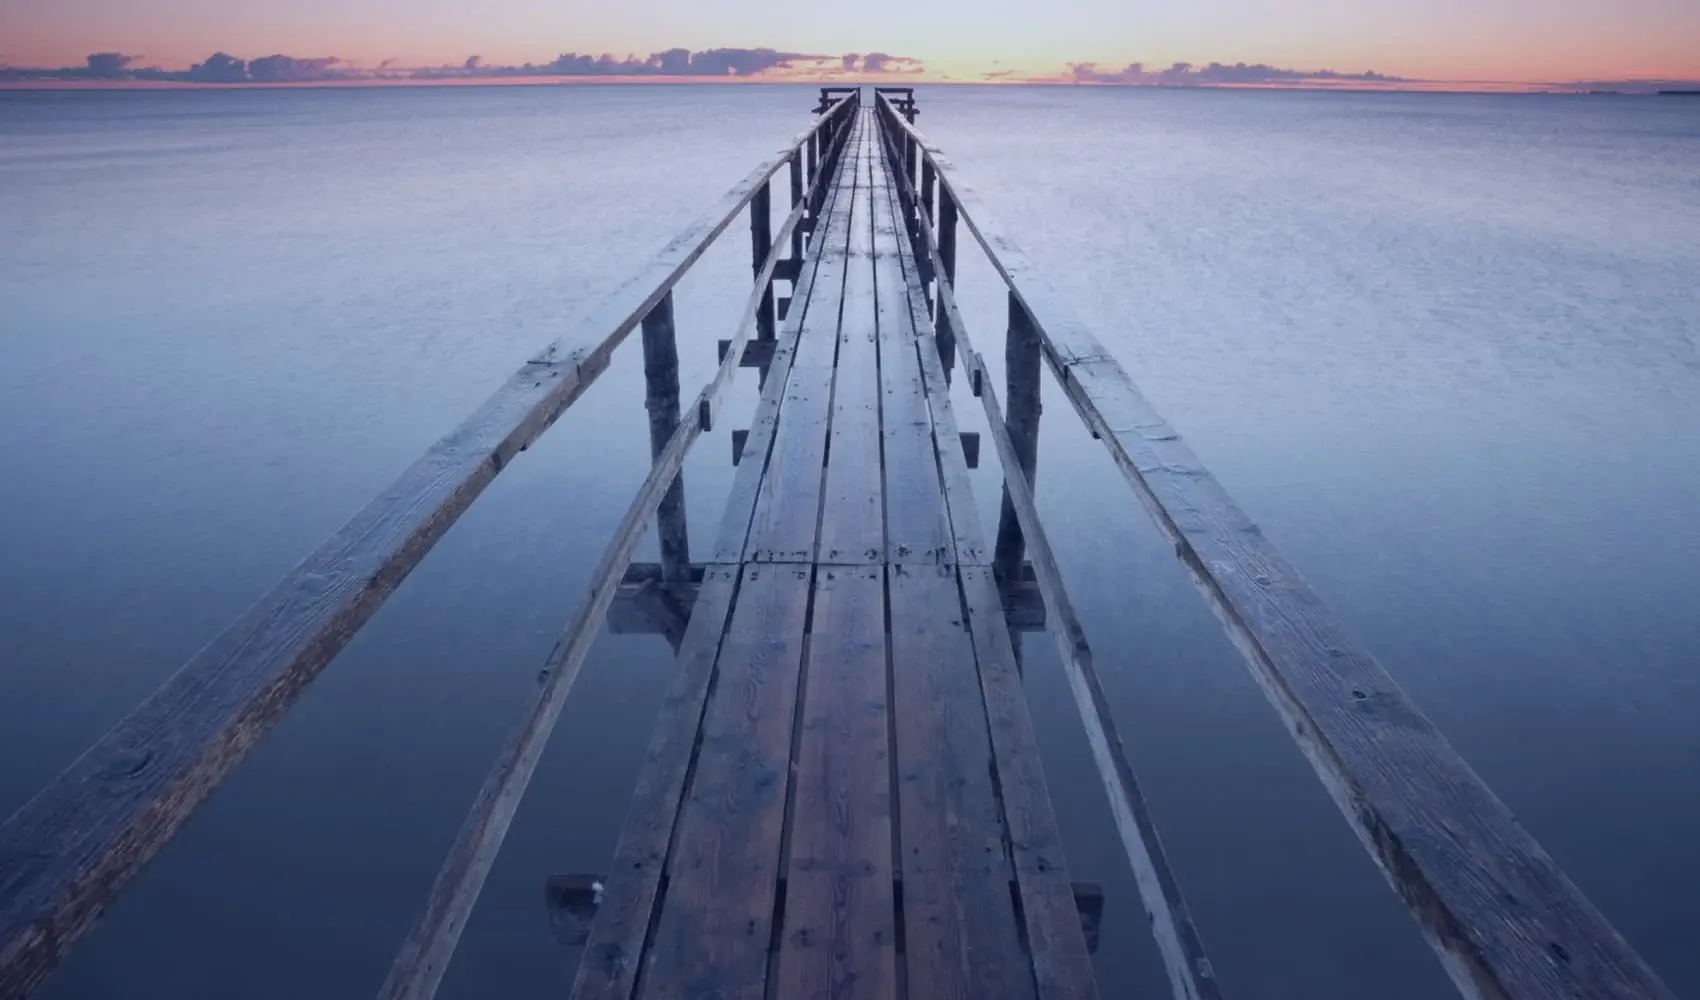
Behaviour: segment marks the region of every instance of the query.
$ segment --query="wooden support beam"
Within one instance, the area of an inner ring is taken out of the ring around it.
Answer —
[[[571,947],[582,946],[588,941],[592,925],[606,895],[607,876],[588,874],[559,874],[549,876],[544,885],[544,902],[554,936],[558,943]],[[1072,884],[1074,902],[1089,953],[1096,953],[1105,903],[1104,891],[1101,883],[1075,880]],[[902,921],[902,879],[900,875],[893,878],[892,894],[900,925]],[[787,876],[779,878],[778,896],[787,898],[789,889]],[[896,942],[901,953],[903,939],[899,936]]]
[[[962,446],[962,450],[969,470],[973,470],[979,468],[980,444],[980,434],[976,432],[961,432],[959,436]]]
[[[796,283],[802,267],[803,261],[801,257],[793,257],[780,260],[775,270],[774,278]],[[800,232],[803,227],[799,227]]]
[[[673,297],[670,292],[642,322],[642,337],[652,460],[659,462],[678,427],[680,414],[678,358],[674,322]],[[690,564],[682,472],[673,478],[658,506],[656,518],[661,560],[666,581],[677,581]]]
[[[776,350],[776,341],[751,340],[745,344],[743,355],[739,366],[747,368],[766,368],[773,363]],[[723,361],[734,341],[724,339],[717,342],[717,356],[719,361]]]
[[[1021,475],[1030,490],[1035,482],[1041,403],[1041,340],[1017,300],[1011,293],[1005,356],[1008,408],[1006,415],[1006,429],[1014,448],[1018,466],[1004,469],[1005,479]],[[994,555],[994,569],[1002,577],[1010,576],[1020,566],[1024,551],[1022,528],[1007,484],[1003,492]]]
[[[688,623],[698,591],[697,585],[714,564],[694,564],[690,569],[690,581],[664,584],[659,563],[634,563],[627,570],[608,615],[609,631],[614,634],[672,636],[676,622]],[[998,584],[1000,600],[1008,629],[1015,634],[1046,632],[1049,626],[1044,597],[1038,585],[1032,564],[1024,564],[1019,580]]]

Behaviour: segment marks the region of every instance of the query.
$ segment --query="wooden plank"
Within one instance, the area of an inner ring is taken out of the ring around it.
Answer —
[[[1412,911],[1457,987],[1465,996],[1530,1000],[1558,996],[1671,998],[1668,987],[1567,877],[1370,654],[1359,645],[1155,410],[1065,301],[1044,281],[939,149],[914,132],[946,195],[961,207],[963,219],[1045,339],[1045,356],[1077,412],[1102,441],[1165,534],[1358,837]]]
[[[900,240],[893,207],[889,172],[883,155],[873,163],[873,230],[876,309],[880,356],[882,443],[885,477],[886,561],[914,564],[949,561],[952,551],[934,440],[934,429],[915,345],[918,338],[899,252]]]
[[[878,564],[884,559],[884,528],[881,461],[879,360],[877,356],[870,191],[867,182],[873,156],[873,129],[869,126],[858,133],[854,165],[857,175],[835,380],[819,553],[820,562],[843,564]]]
[[[792,362],[810,302],[822,302],[822,309],[837,310],[841,285],[834,285],[829,268],[827,280],[820,282],[820,296],[816,297],[817,276],[821,275],[822,249],[827,241],[824,234],[811,242],[796,289],[793,306],[772,355],[772,362],[757,410],[740,455],[741,466],[727,501],[712,560],[716,563],[735,564],[743,560],[755,508],[789,382]],[[816,177],[823,182],[817,190],[824,193],[823,213],[830,215],[846,208],[851,190],[838,184],[837,175],[824,172]]]
[[[1067,592],[1039,517],[1028,477],[1017,477],[1005,486],[1006,498],[1031,545],[1033,562],[1028,566],[1043,594],[1059,655],[1069,681],[1133,873],[1175,996],[1189,1000],[1214,1000],[1221,996],[1220,986],[1172,870],[1096,672],[1091,650]],[[1001,412],[997,395],[957,307],[951,282],[941,279],[937,292],[937,313],[959,336],[968,372],[983,387],[980,395],[994,443],[1005,469],[1021,469],[1024,458]],[[963,583],[981,659],[983,686],[1000,675],[982,652],[988,648],[1000,653],[1005,642],[1013,655],[1013,641],[998,633],[1009,614],[991,614],[982,574],[963,572]],[[1008,745],[1013,759],[1006,765],[1000,755],[1000,771],[1020,767],[1024,759],[1016,749],[1025,739],[1013,729],[1002,739],[996,700],[989,686],[986,693],[996,749]],[[1006,801],[1018,868],[1022,862],[1021,812]],[[939,251],[935,237],[923,233],[926,251],[937,260]],[[1007,593],[1010,581],[993,574],[995,590]],[[926,366],[930,388],[940,383],[935,369]],[[965,507],[953,497],[950,508],[954,519]],[[1055,887],[1049,887],[1051,911],[1055,910]],[[1028,913],[1030,937],[1038,938]],[[974,516],[972,504],[966,505],[966,516]],[[1048,843],[1044,837],[1033,837],[1034,843]],[[1004,724],[1019,727],[1019,719]]]
[[[1048,621],[1107,794],[1113,818],[1131,868],[1175,997],[1187,1000],[1217,1000],[1223,993],[1169,862],[1098,678],[1089,644],[1064,586],[1026,478],[1009,481],[1006,490],[1032,552],[1031,569],[1045,599]],[[1008,582],[964,571],[963,580],[979,650],[986,648],[977,637],[989,631],[993,649],[999,649],[996,625],[990,625],[983,590],[989,581],[996,590],[1007,590]],[[1020,468],[1019,452],[1003,420],[995,389],[987,378],[981,396],[993,440],[1005,468]],[[969,371],[984,374],[983,360],[973,348],[947,281],[940,285],[939,307],[959,333]],[[1024,838],[1015,832],[1023,823],[1007,800],[1013,841],[1019,845]],[[994,697],[987,692],[996,747],[1000,744]],[[988,681],[987,662],[982,652],[982,680]],[[1018,745],[1022,737],[1011,735],[1011,745]],[[1022,848],[1016,847],[1018,868]],[[995,616],[1007,622],[1007,612]]]
[[[585,658],[620,587],[633,550],[647,523],[672,494],[687,452],[708,425],[715,407],[737,372],[779,251],[770,248],[732,343],[715,375],[692,406],[698,418],[677,426],[655,456],[653,468],[614,533],[574,619],[546,662],[534,700],[490,771],[438,875],[421,918],[403,944],[380,995],[388,1000],[429,1000],[434,995],[549,736]],[[651,328],[662,329],[671,337],[671,294],[645,319],[646,367],[651,353]],[[802,216],[797,209],[784,221],[779,238],[781,244]],[[692,573],[688,562],[671,568],[681,578]],[[661,525],[665,556],[668,525]]]
[[[740,594],[720,652],[717,680],[703,721],[697,765],[680,817],[664,902],[644,962],[640,995],[658,1000],[710,995],[725,1000],[762,1000],[767,977],[794,724],[812,568],[753,564],[745,568]]]
[[[509,461],[555,421],[604,369],[612,352],[725,228],[758,187],[833,114],[814,124],[761,164],[574,328],[518,371],[474,414],[427,452],[395,482],[0,828],[0,996],[29,992],[256,741],[261,738]]]
[[[970,561],[984,546],[962,456],[943,454],[943,464],[956,472],[945,479],[958,484],[946,496],[980,686],[996,768],[999,800],[1007,829],[1014,872],[1022,900],[1021,915],[1040,1000],[1095,998],[1098,993],[1085,937],[1026,702],[998,582],[991,570]],[[928,339],[917,338],[920,365],[941,446],[955,427],[941,360]],[[924,330],[927,302],[915,257],[906,244],[899,248],[916,328]],[[994,438],[1002,433],[1001,425],[993,424]]]
[[[645,938],[652,921],[686,783],[695,755],[695,746],[722,641],[722,636],[741,574],[732,568],[714,567],[707,570],[680,651],[676,675],[670,685],[636,785],[616,852],[571,994],[574,1000],[624,1000],[630,996],[638,971]]]
[[[970,566],[960,570],[998,777],[999,796],[1008,830],[1014,871],[1023,902],[1021,911],[1040,998],[1054,1000],[1098,997],[1098,990],[1069,875],[1061,835],[1054,816],[1011,638],[1004,618],[997,581],[990,568]]]
[[[838,199],[824,231],[810,307],[792,357],[772,443],[758,489],[744,559],[771,562],[809,562],[814,559],[822,498],[840,320],[839,308],[846,279],[856,177],[853,157],[848,157],[835,182],[839,186]],[[850,132],[850,150],[855,150],[861,130],[860,118]]]
[[[966,628],[955,572],[950,566],[890,566],[888,577],[891,618],[893,719],[899,794],[899,861],[904,882],[904,927],[908,996],[935,998],[1033,998],[1034,973],[1022,953],[1003,832],[992,777],[993,761],[970,635]]]
[[[896,996],[896,971],[885,625],[883,570],[878,567],[822,567],[817,570],[807,676],[798,753],[787,884],[775,996],[867,1000]]]
[[[968,474],[969,465],[962,444],[965,435],[958,432],[950,402],[949,388],[933,338],[924,333],[929,328],[928,303],[916,260],[907,241],[898,241],[898,258],[901,265],[911,320],[917,333],[914,339],[913,352],[920,373],[938,461],[941,471],[951,556],[958,565],[983,565],[988,557]],[[887,205],[896,223],[899,207],[896,199],[887,197]]]

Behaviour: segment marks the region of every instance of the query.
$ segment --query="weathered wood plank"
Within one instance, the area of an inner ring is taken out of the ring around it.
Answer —
[[[572,623],[547,660],[533,703],[492,767],[434,884],[422,917],[404,942],[380,995],[388,1000],[429,1000],[435,993],[548,738],[625,574],[632,552],[645,527],[674,487],[688,450],[707,427],[716,406],[738,371],[743,351],[756,327],[757,312],[780,252],[769,248],[736,334],[715,375],[693,403],[697,418],[678,426],[656,455],[651,471],[613,535]],[[671,336],[671,294],[644,320],[647,368],[652,329],[664,329]],[[781,245],[800,219],[801,211],[791,212],[778,235]],[[672,568],[679,576],[689,572],[688,563]],[[667,525],[663,525],[663,554],[667,547]]]
[[[962,455],[952,455],[946,447],[947,431],[956,428],[941,360],[928,338],[918,338],[917,347],[946,475],[946,501],[996,767],[999,795],[1022,905],[1021,913],[1040,1000],[1097,997],[1097,988],[1080,917],[1029,716],[998,581],[990,570],[977,564],[984,542]],[[927,300],[916,258],[907,244],[899,248],[916,328],[926,330]]]
[[[676,675],[670,685],[633,796],[603,894],[575,980],[572,1000],[627,1000],[636,980],[645,937],[652,921],[686,783],[695,755],[695,746],[722,641],[739,580],[737,569],[714,566],[706,571],[681,647]]]
[[[909,313],[916,333],[912,354],[920,372],[937,456],[941,472],[951,556],[958,565],[982,565],[987,559],[987,550],[978,517],[968,474],[969,465],[962,444],[966,436],[958,432],[950,402],[949,389],[933,339],[924,333],[929,327],[928,302],[917,262],[908,242],[900,240],[897,249],[909,305]],[[896,200],[888,197],[886,204],[895,219],[899,211]]]
[[[840,1000],[874,1000],[896,996],[896,973],[885,625],[883,570],[878,567],[818,567],[797,763],[788,873],[775,996]]]
[[[392,485],[0,828],[0,996],[29,992],[239,760],[276,721],[507,463],[548,427],[604,369],[612,352],[803,141],[825,124],[823,118],[767,159],[574,328],[514,374],[474,415],[430,450]]]
[[[792,363],[810,303],[820,302],[822,310],[831,310],[835,316],[841,298],[842,280],[833,281],[833,269],[829,268],[816,293],[817,277],[822,276],[822,248],[828,243],[824,229],[809,243],[790,311],[772,356],[772,365],[742,450],[740,469],[729,494],[711,562],[735,565],[743,560],[762,483],[776,435],[780,413],[788,388]],[[839,184],[835,170],[824,170],[816,175],[825,200],[820,203],[823,216],[847,210],[853,188]],[[844,164],[829,150],[822,167],[840,167]]]
[[[960,571],[982,694],[985,701],[1003,814],[1008,831],[1013,867],[1022,900],[1021,912],[1040,1000],[1074,1000],[1099,996],[1070,878],[1061,836],[1052,807],[1011,638],[1003,614],[997,580],[989,567],[965,566]]]
[[[1034,997],[1034,974],[1022,953],[1001,820],[992,777],[994,765],[970,635],[967,631],[954,568],[929,564],[888,568],[891,617],[893,719],[898,773],[900,865],[904,882],[904,929],[908,992],[911,997],[989,999]]]
[[[1024,537],[1031,540],[1032,571],[1045,597],[1048,620],[1110,804],[1113,818],[1136,882],[1175,997],[1187,1000],[1216,1000],[1222,995],[1219,983],[1173,872],[1102,689],[1085,634],[1066,591],[1025,476],[1008,483],[1005,491],[1021,521]],[[982,397],[990,432],[1005,468],[1020,468],[1020,455],[1003,421],[995,388],[984,378]],[[984,362],[972,345],[947,281],[939,287],[939,309],[959,332],[968,371],[984,376]],[[977,637],[989,627],[984,610],[976,611],[975,588],[984,588],[985,579],[964,571],[963,580]],[[1019,868],[1021,854],[1018,817],[1012,815],[1010,821]],[[994,747],[999,745],[999,727],[993,710]],[[990,577],[1001,591],[1009,583]],[[982,681],[987,680],[986,661],[982,657]],[[988,690],[988,705],[995,705]]]
[[[835,381],[818,560],[827,564],[879,564],[884,558],[884,532],[880,432],[880,393],[874,309],[874,282],[870,192],[868,178],[874,151],[874,128],[859,130],[854,165],[857,175]]]
[[[1418,921],[1461,993],[1474,997],[1537,1000],[1555,996],[1670,998],[1671,992],[1495,796],[1366,649],[1361,647],[1154,409],[1066,302],[1048,285],[935,145],[887,114],[894,128],[913,133],[937,173],[942,205],[953,204],[1045,339],[1045,356],[1074,407],[1105,446],[1165,534],[1355,832]]]
[[[873,221],[875,290],[880,358],[882,444],[885,473],[886,561],[914,564],[949,561],[952,551],[931,417],[916,350],[917,334],[899,253],[900,237],[892,201],[889,172],[883,155],[874,162]]]
[[[680,817],[664,902],[645,959],[640,995],[658,1000],[710,995],[725,1000],[761,1000],[764,994],[776,896],[794,722],[809,598],[811,567],[754,565],[746,566],[737,603],[721,647],[716,681],[703,722],[697,764]]]
[[[917,338],[920,365],[946,472],[946,501],[996,769],[998,789],[1016,879],[1022,900],[1021,914],[1040,1000],[1095,998],[1098,994],[1086,941],[1023,690],[998,582],[990,570],[975,563],[983,544],[977,511],[967,482],[965,461],[944,448],[955,425],[941,361],[928,338]],[[926,330],[927,300],[916,259],[907,244],[899,248],[916,328]]]
[[[770,450],[757,495],[744,559],[755,561],[776,562],[812,562],[818,535],[840,323],[839,308],[848,268],[855,189],[851,187],[849,199],[841,189],[819,249],[820,260],[809,309],[790,360],[789,371]],[[858,183],[853,158],[847,155],[836,182],[841,188]],[[861,131],[860,118],[849,134],[850,150],[855,150]]]

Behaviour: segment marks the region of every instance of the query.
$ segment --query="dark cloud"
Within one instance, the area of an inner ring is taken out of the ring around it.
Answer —
[[[332,57],[302,59],[279,54],[252,60],[248,66],[248,80],[254,83],[296,83],[319,82],[352,78],[356,74],[337,68],[342,60]]]
[[[1409,82],[1402,79],[1370,71],[1361,73],[1340,73],[1332,70],[1306,71],[1281,68],[1265,64],[1226,64],[1215,62],[1200,66],[1187,62],[1177,62],[1162,70],[1147,70],[1143,63],[1134,62],[1118,70],[1102,70],[1094,63],[1069,63],[1069,75],[1073,82],[1143,86],[1203,86],[1322,83],[1334,81],[1388,83]]]
[[[88,76],[95,78],[119,78],[139,57],[112,52],[90,54],[86,57]]]
[[[579,77],[584,76],[661,76],[714,78],[729,77],[751,77],[772,71],[790,69],[801,65],[829,70],[841,65],[843,57],[780,51],[768,48],[720,48],[694,52],[684,48],[674,48],[650,54],[646,59],[568,52],[543,65],[493,66],[470,60],[461,66],[418,70],[415,75],[424,78],[543,76]]]
[[[862,56],[862,67],[865,72],[874,73],[906,73],[919,72],[924,68],[920,60],[909,57],[895,56],[882,52],[873,52]]]
[[[1653,94],[1670,91],[1691,91],[1700,90],[1700,80],[1662,79],[1621,79],[1617,80],[1594,80],[1544,84],[1543,87],[1559,91],[1631,94]]]
[[[236,83],[247,82],[247,63],[226,53],[218,52],[209,57],[204,63],[193,65],[186,75],[187,79],[193,82],[214,83]]]
[[[747,78],[784,71],[815,72],[829,77],[841,73],[893,74],[922,72],[920,60],[883,53],[824,55],[757,48],[720,48],[698,51],[674,47],[645,57],[568,52],[545,64],[490,65],[474,54],[458,65],[411,70],[399,69],[391,58],[372,70],[353,67],[334,57],[300,58],[279,53],[246,61],[221,50],[183,72],[135,68],[137,57],[115,52],[90,54],[86,66],[57,69],[0,69],[0,80],[56,79],[151,80],[214,84],[286,84],[394,78],[403,74],[422,79],[545,76],[576,77],[631,77],[654,76],[717,78]]]

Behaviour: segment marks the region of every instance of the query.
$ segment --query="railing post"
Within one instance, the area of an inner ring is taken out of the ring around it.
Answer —
[[[1005,424],[1020,467],[1004,470],[1005,477],[1021,475],[1031,489],[1035,480],[1039,422],[1041,412],[1040,389],[1041,349],[1039,336],[1018,298],[1009,292],[1009,325],[1006,341],[1006,397]],[[1005,584],[1019,582],[1025,544],[1014,505],[1006,485],[1003,493],[994,556],[994,571]]]
[[[946,279],[951,282],[954,290],[956,271],[956,232],[958,216],[958,207],[952,194],[947,186],[941,185],[938,191],[938,204],[939,214],[937,234],[939,253]]]
[[[793,212],[803,199],[804,191],[803,165],[800,151],[794,151],[789,161],[790,199],[790,207]],[[796,259],[802,258],[803,240],[803,233],[800,225],[792,228],[791,241],[791,258]]]
[[[936,218],[934,206],[935,170],[931,160],[924,160],[922,166],[921,207],[929,224]]]
[[[658,460],[679,425],[680,413],[680,387],[672,292],[670,290],[644,318],[641,325],[646,389],[646,407],[649,417],[652,460]],[[690,564],[682,471],[672,481],[658,506],[656,519],[663,579],[668,582],[688,581]]]
[[[768,256],[772,249],[771,180],[761,183],[750,202],[750,220],[752,239],[752,265],[754,274],[759,277]],[[776,335],[774,299],[770,280],[764,290],[757,314],[757,338],[771,341]]]

